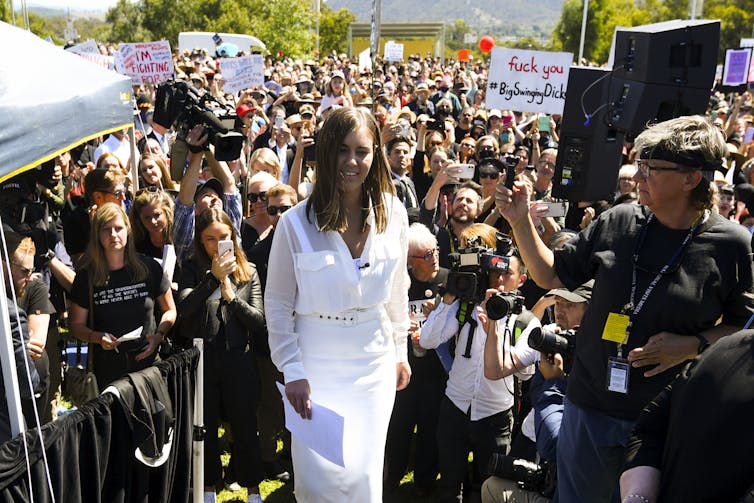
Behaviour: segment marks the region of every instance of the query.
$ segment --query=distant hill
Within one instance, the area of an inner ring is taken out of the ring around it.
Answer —
[[[60,16],[64,17],[68,17],[68,9],[60,8],[52,8],[30,5],[28,10],[44,18],[48,18]],[[71,9],[70,14],[73,19],[86,18],[92,18],[104,21],[106,13],[106,10]],[[19,11],[17,15],[21,15]]]
[[[499,37],[506,36],[531,36],[549,38],[561,14],[564,0],[386,0],[382,0],[382,22],[412,21],[441,21],[452,24],[458,19],[463,19],[469,27],[480,35],[491,34]],[[355,13],[360,22],[370,22],[371,16],[372,0],[328,0],[327,5],[333,9],[348,8]]]

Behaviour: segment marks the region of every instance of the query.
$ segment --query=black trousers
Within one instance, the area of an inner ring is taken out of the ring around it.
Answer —
[[[443,399],[447,375],[434,351],[428,351],[424,357],[417,358],[410,354],[409,359],[412,370],[412,375],[409,387],[396,393],[396,398],[388,430],[386,445],[384,482],[387,490],[397,487],[409,467],[412,442],[415,436],[414,463],[414,482],[419,487],[427,489],[434,487],[439,470],[438,463],[437,428],[440,405]]]
[[[217,485],[222,479],[222,469],[218,444],[218,428],[221,416],[230,423],[233,436],[233,446],[231,454],[236,482],[243,487],[253,487],[259,484],[264,477],[257,431],[256,414],[258,391],[258,378],[256,374],[253,354],[249,351],[220,348],[213,344],[205,344],[204,357],[204,418],[207,434],[205,440],[205,486]]]
[[[510,441],[512,415],[509,409],[473,422],[469,413],[459,410],[447,396],[443,399],[440,409],[438,432],[439,458],[441,477],[438,483],[440,502],[457,502],[467,471],[469,450],[473,451],[473,455],[476,472],[472,481],[474,485],[480,484],[488,476],[487,467],[493,452],[506,454]]]

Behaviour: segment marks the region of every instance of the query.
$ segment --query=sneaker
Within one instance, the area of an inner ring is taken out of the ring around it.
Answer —
[[[265,475],[268,480],[277,480],[285,483],[291,481],[291,475],[289,471],[284,467],[276,460],[271,462],[265,462],[264,465]]]

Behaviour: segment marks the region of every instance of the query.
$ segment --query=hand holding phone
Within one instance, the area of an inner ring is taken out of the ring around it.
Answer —
[[[222,259],[229,258],[227,257],[234,258],[234,249],[232,240],[219,240],[218,243],[218,257]],[[230,254],[226,256],[226,253]]]

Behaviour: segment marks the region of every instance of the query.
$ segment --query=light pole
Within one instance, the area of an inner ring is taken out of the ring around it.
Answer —
[[[584,4],[582,17],[581,38],[580,36],[579,53],[578,57],[577,66],[582,64],[585,36],[586,28],[588,12],[588,0],[584,0]]]

